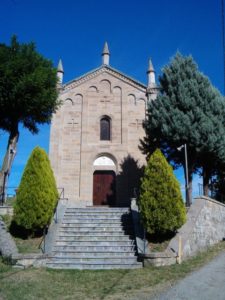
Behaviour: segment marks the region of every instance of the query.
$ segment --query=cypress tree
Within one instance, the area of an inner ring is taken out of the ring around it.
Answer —
[[[33,233],[39,230],[44,228],[48,224],[49,224],[53,215],[54,209],[57,203],[58,193],[53,173],[50,164],[48,157],[45,151],[39,147],[36,147],[32,152],[30,157],[25,168],[18,190],[14,210],[14,220],[16,224],[26,229]]]
[[[162,235],[174,232],[183,225],[186,219],[185,207],[181,195],[179,184],[173,173],[172,167],[170,166],[160,150],[156,149],[149,159],[142,179],[139,203],[140,210],[143,222],[146,229],[149,234],[153,234]]]

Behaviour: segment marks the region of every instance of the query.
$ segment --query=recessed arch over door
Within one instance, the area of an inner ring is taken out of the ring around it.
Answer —
[[[98,156],[93,163],[94,170],[93,177],[93,205],[104,205],[115,206],[116,204],[116,166],[114,161],[111,156],[106,154],[101,154],[103,155]]]

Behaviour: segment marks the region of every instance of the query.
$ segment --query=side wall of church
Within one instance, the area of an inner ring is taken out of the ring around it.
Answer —
[[[140,144],[140,140],[144,135],[144,131],[142,127],[142,123],[145,117],[146,103],[145,89],[141,86],[127,82],[124,80],[106,72],[103,72],[94,77],[87,80],[66,86],[59,96],[63,104],[54,116],[52,121],[50,141],[50,159],[56,179],[58,187],[63,187],[65,190],[65,196],[79,205],[92,205],[93,191],[93,172],[97,169],[111,169],[115,171],[116,175],[116,183],[117,205],[128,205],[129,201],[137,187],[141,172],[141,168],[145,163],[145,159],[138,147]],[[102,116],[108,116],[111,120],[111,137],[110,141],[100,141],[100,120]],[[109,168],[105,166],[94,166],[95,159],[103,155],[110,157],[114,161],[115,166]]]

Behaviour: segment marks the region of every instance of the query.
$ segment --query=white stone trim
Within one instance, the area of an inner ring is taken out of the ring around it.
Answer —
[[[115,165],[114,161],[110,158],[106,156],[101,156],[96,159],[95,160],[93,164],[93,166],[115,166]]]

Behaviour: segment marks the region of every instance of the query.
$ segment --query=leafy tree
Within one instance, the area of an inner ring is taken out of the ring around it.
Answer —
[[[225,110],[224,99],[216,89],[211,84],[207,77],[200,73],[196,64],[191,57],[184,57],[178,52],[168,66],[163,67],[163,75],[159,78],[161,91],[156,100],[149,103],[148,108],[147,120],[145,124],[145,128],[147,137],[142,144],[144,151],[151,154],[156,148],[160,148],[164,154],[171,163],[176,168],[182,165],[185,169],[184,153],[177,150],[180,146],[186,144],[188,152],[188,177],[189,185],[187,193],[187,205],[189,206],[192,201],[192,174],[200,171],[203,176],[204,194],[208,195],[208,185],[210,177],[213,175],[220,162],[225,159],[225,121],[224,123]]]
[[[221,168],[217,170],[215,175],[212,179],[210,183],[210,187],[212,195],[212,197],[219,201],[223,203],[225,203],[225,167],[224,165],[219,167]]]
[[[149,159],[142,179],[139,203],[140,210],[144,225],[148,233],[163,235],[174,231],[183,225],[186,219],[185,207],[182,198],[179,184],[173,173],[172,167],[168,163],[160,150],[156,149]]]
[[[34,43],[24,44],[19,44],[16,37],[13,35],[10,45],[0,44],[0,128],[9,133],[9,137],[6,154],[4,160],[0,174],[0,189],[4,190],[5,182],[10,170],[16,151],[16,147],[19,136],[19,124],[21,124],[34,134],[38,133],[38,124],[49,123],[53,112],[55,112],[59,104],[57,97],[57,72],[52,63],[37,52]]]
[[[43,149],[36,147],[32,152],[30,157],[25,168],[17,194],[16,199],[14,210],[14,220],[16,224],[34,233],[40,229],[43,229],[50,221],[53,215],[54,209],[56,205],[58,197],[58,194],[54,177],[47,154]]]

